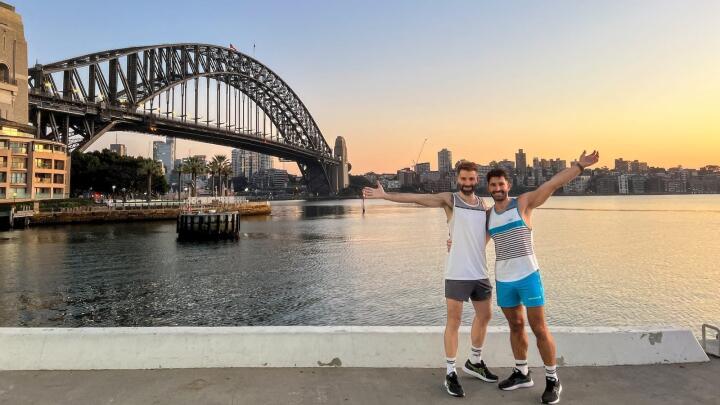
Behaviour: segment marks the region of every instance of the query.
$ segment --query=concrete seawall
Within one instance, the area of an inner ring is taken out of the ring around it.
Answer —
[[[436,368],[444,358],[442,341],[443,327],[327,327],[289,326],[285,327],[211,327],[95,328],[62,329],[58,328],[0,328],[0,370],[72,370],[237,367],[371,367]],[[698,342],[689,330],[666,328],[581,328],[551,327],[558,345],[558,363],[562,366],[597,366],[700,362],[709,361]],[[510,366],[514,362],[509,345],[507,327],[490,327],[484,348],[484,358],[487,363],[496,366]],[[469,327],[461,329],[459,358],[464,358],[469,350]],[[541,365],[531,333],[530,366]]]

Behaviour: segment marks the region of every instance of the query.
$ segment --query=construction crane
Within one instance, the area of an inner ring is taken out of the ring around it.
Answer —
[[[419,152],[416,159],[414,160],[412,165],[415,172],[417,172],[417,168],[416,167],[419,159],[426,143],[428,139],[429,138],[425,138],[422,144]]]

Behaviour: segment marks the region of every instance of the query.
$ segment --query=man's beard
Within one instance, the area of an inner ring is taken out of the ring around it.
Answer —
[[[493,200],[497,202],[504,201],[507,197],[507,193],[504,191],[499,191],[491,193]]]
[[[466,186],[458,185],[459,190],[465,195],[467,196],[471,196],[474,192],[475,190],[475,186]]]

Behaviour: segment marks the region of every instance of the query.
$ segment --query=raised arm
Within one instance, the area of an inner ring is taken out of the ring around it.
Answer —
[[[440,207],[445,208],[452,207],[451,193],[424,194],[406,193],[387,193],[384,189],[379,181],[377,183],[377,188],[367,187],[363,188],[363,197],[370,199],[383,199],[394,202],[403,203],[414,203],[428,207]]]
[[[526,211],[531,210],[540,206],[558,189],[566,184],[582,173],[586,167],[590,166],[598,162],[599,156],[599,152],[595,151],[588,155],[583,151],[576,164],[558,173],[549,180],[533,191],[522,194],[519,198],[520,205],[524,207]]]

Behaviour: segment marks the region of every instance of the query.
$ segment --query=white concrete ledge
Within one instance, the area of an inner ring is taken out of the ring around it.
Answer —
[[[71,370],[236,367],[307,367],[330,366],[355,367],[399,367],[436,368],[444,365],[443,327],[301,327],[163,327],[141,328],[0,328],[0,370]],[[558,347],[558,364],[562,366],[598,366],[698,362],[709,360],[690,330],[667,328],[613,328],[603,327],[583,328],[553,327],[552,331]],[[507,327],[490,327],[482,355],[490,367],[513,365]],[[458,362],[463,362],[469,351],[469,327],[462,327]],[[534,339],[530,333],[530,365],[541,366]]]

